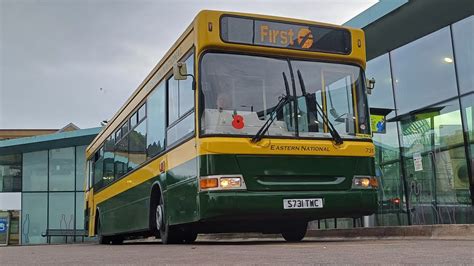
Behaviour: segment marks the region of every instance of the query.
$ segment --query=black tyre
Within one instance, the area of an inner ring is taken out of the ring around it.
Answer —
[[[197,238],[198,234],[197,232],[193,231],[189,231],[184,233],[184,238],[183,236],[184,243],[189,244],[194,243]]]
[[[119,245],[123,244],[124,239],[122,239],[124,238],[120,236],[116,236],[112,238],[111,239],[111,244],[114,245]]]
[[[303,222],[295,224],[292,226],[282,231],[282,236],[286,241],[291,242],[298,242],[302,240],[305,236],[307,229],[307,222]]]
[[[166,218],[166,216],[163,198],[164,197],[160,197],[159,203],[155,209],[155,224],[156,228],[159,232],[161,240],[163,244],[173,244],[184,243],[183,233],[171,226],[169,224]]]

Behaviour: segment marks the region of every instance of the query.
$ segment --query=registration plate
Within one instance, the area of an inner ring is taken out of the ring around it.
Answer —
[[[323,202],[322,198],[315,198],[311,199],[284,199],[283,201],[283,205],[284,209],[298,209],[319,208],[323,208]]]

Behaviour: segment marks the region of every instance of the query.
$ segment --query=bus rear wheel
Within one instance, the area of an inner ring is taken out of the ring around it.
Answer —
[[[114,245],[119,245],[123,244],[124,238],[120,236],[116,236],[111,239],[111,244]]]
[[[305,236],[307,229],[308,222],[301,222],[299,223],[295,223],[291,225],[291,227],[286,228],[281,232],[282,236],[286,241],[291,242],[300,242]]]
[[[185,244],[189,244],[194,243],[197,238],[198,234],[197,232],[193,231],[185,231],[183,237],[183,241]]]

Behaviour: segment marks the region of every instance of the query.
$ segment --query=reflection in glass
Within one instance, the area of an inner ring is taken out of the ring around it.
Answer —
[[[126,173],[127,173],[128,167],[129,155],[128,151],[129,147],[128,138],[129,140],[129,135],[128,135],[124,137],[116,144],[115,149],[114,157],[115,171],[115,180],[119,179],[121,177]]]
[[[460,91],[461,94],[474,91],[474,53],[473,49],[474,45],[474,16],[470,16],[452,25],[453,42],[456,58],[455,57]]]
[[[367,62],[366,77],[370,79],[373,78],[376,80],[375,87],[372,91],[371,95],[368,96],[369,105],[370,107],[385,108],[394,109],[394,105],[391,74],[389,58],[388,54],[384,54]]]
[[[146,104],[144,104],[139,108],[138,113],[138,119],[137,121],[139,122],[143,120],[146,116]]]
[[[308,109],[315,109],[317,104],[325,108],[330,122],[334,125],[337,131],[342,135],[354,135],[358,133],[368,134],[366,96],[364,90],[360,68],[350,65],[322,63],[324,62],[300,61],[292,60],[291,62],[294,69],[300,71],[305,82],[306,92],[310,95],[314,95],[314,98],[308,101],[303,97],[300,98],[298,104],[299,111],[298,115],[300,136],[307,137],[315,137],[322,135],[308,132],[324,132],[323,119],[318,115],[315,117],[308,116]],[[297,95],[301,95],[301,90],[299,82],[297,85]],[[359,122],[359,127],[356,127],[356,122]]]
[[[455,219],[459,224],[459,219],[466,219],[464,210],[458,207],[468,204],[469,195],[467,179],[463,169],[467,168],[464,150],[461,119],[458,101],[454,100],[435,106],[419,110],[408,115],[403,115],[396,118],[400,122],[402,146],[402,152],[405,168],[405,175],[407,179],[410,213],[414,224],[452,223]]]
[[[129,122],[131,129],[132,127],[133,129],[134,125],[135,127],[138,121],[138,111],[136,112],[130,117]]]
[[[380,226],[397,225],[404,225],[408,223],[406,214],[404,198],[404,188],[401,177],[400,155],[397,122],[392,120],[395,116],[393,93],[389,58],[388,54],[384,54],[367,62],[366,78],[374,78],[376,82],[375,87],[368,99],[371,110],[371,115],[381,115],[386,116],[385,121],[385,131],[381,130],[377,132],[373,132],[373,141],[375,145],[376,155],[375,154],[376,171],[379,181],[379,209],[375,216],[376,224]]]
[[[187,76],[189,77],[185,80],[180,80],[179,83],[179,117],[183,116],[188,111],[193,108],[194,104],[194,91],[192,87],[193,81],[192,77]],[[188,74],[190,74],[194,75],[194,57],[192,53],[185,61],[187,69]]]
[[[94,156],[93,169],[94,167],[93,176],[94,181],[94,185],[95,189],[103,187],[103,177],[104,169],[103,165],[104,159],[104,150],[105,149],[101,148],[96,153]]]
[[[471,172],[470,175],[472,180],[471,183],[474,187],[474,128],[474,95],[472,93],[462,98],[461,97],[461,102],[463,113],[464,123],[464,131],[466,132],[468,153],[469,153],[468,163],[470,163],[470,168]],[[470,191],[474,192],[474,188]]]
[[[22,179],[21,168],[22,165],[21,154],[15,154],[11,155],[0,155],[0,192],[20,192],[22,187],[21,183]]]
[[[179,140],[180,140],[189,134],[191,134],[194,130],[194,112],[193,112],[188,115],[188,116],[172,127],[168,129],[167,136],[167,145],[170,146],[174,144]]]
[[[407,219],[404,198],[404,187],[402,181],[400,170],[400,151],[399,147],[397,123],[391,120],[394,116],[393,111],[387,118],[385,133],[373,133],[373,139],[376,151],[375,155],[376,173],[379,179],[379,208],[376,217],[376,224],[380,226],[397,225],[407,225]]]
[[[75,169],[76,173],[76,190],[79,191],[83,191],[85,188],[85,182],[86,178],[85,171],[86,171],[85,166],[85,150],[87,146],[77,146],[76,149],[76,165]]]
[[[22,209],[21,213],[22,217],[21,229],[22,233],[21,237],[23,245],[34,244],[39,244],[46,243],[46,237],[42,237],[42,234],[46,232],[47,226],[47,193],[22,193]]]
[[[386,129],[385,133],[374,133],[372,138],[376,147],[376,160],[379,160],[380,164],[385,162],[399,159],[399,148],[398,131],[396,122],[391,119],[395,116],[393,115],[387,116]]]
[[[168,125],[172,124],[175,121],[179,118],[179,86],[178,81],[172,77],[167,80],[168,86]]]
[[[36,152],[24,153],[23,156],[23,191],[46,191],[48,186],[48,151],[38,151]]]
[[[148,123],[146,136],[147,154],[148,158],[152,157],[164,150],[165,141],[166,127],[166,112],[165,83],[161,83],[156,87],[147,101],[147,123]]]
[[[54,149],[49,151],[49,191],[71,191],[75,189],[74,183],[75,181],[75,152],[74,147],[68,147],[70,148]]]
[[[104,152],[103,167],[102,186],[105,186],[110,183],[113,182],[114,178],[114,156],[115,140],[113,136],[110,136],[106,141],[104,145]]]
[[[395,160],[376,164],[376,172],[379,182],[378,199],[379,197],[379,207],[375,217],[376,221],[376,225],[380,226],[407,225],[407,219],[404,198],[404,189],[402,181],[400,177],[401,176],[400,169],[400,160]]]
[[[445,61],[445,58],[453,59],[453,53],[449,26],[423,37],[408,44],[392,51],[391,56],[396,101],[399,114],[403,114],[419,108],[425,106],[436,103],[457,95],[456,81],[454,67],[454,63]]]
[[[134,169],[146,160],[146,133],[147,127],[146,120],[141,122],[138,126],[131,131],[129,135],[129,158],[128,169],[129,171]]]
[[[75,194],[76,196],[76,200],[75,198],[76,204],[75,209],[76,215],[75,213],[76,230],[84,229],[84,213],[85,205],[84,192],[76,192]]]

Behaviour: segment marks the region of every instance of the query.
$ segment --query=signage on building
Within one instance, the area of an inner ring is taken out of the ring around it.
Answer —
[[[5,233],[7,230],[7,222],[8,222],[6,218],[0,218],[0,233]]]
[[[415,171],[423,171],[422,158],[421,154],[419,153],[414,153],[413,156],[414,167]]]
[[[386,132],[386,124],[387,120],[386,118],[393,110],[394,109],[382,108],[377,108],[371,107],[370,110],[370,120],[371,132],[374,133],[385,134]]]
[[[386,119],[385,115],[381,115],[371,114],[370,117],[371,132],[374,133],[380,133],[385,134],[386,132]]]

